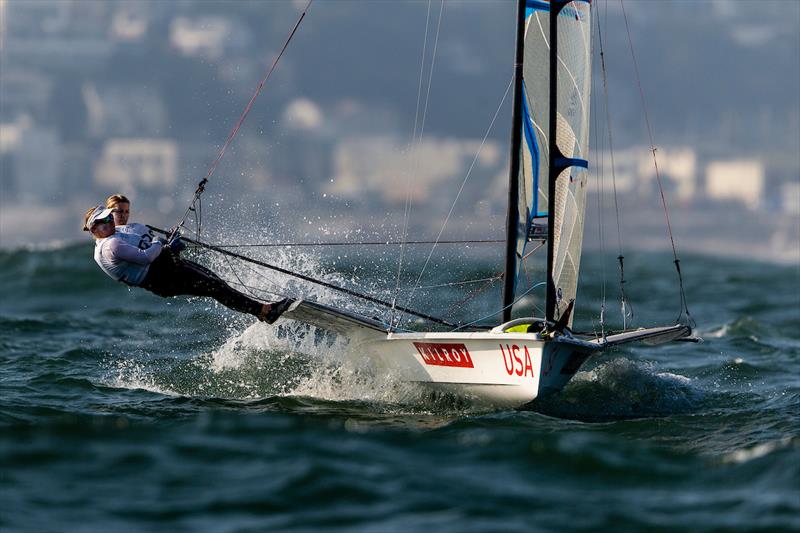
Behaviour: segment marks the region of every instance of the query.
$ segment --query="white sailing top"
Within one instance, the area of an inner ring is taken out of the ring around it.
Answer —
[[[125,242],[142,249],[147,249],[154,240],[155,240],[153,232],[145,225],[138,223],[129,223],[131,224],[115,226],[115,232],[121,236]]]
[[[123,226],[116,226],[116,233],[106,238],[96,240],[94,259],[100,267],[107,275],[116,280],[131,285],[138,285],[144,280],[150,265],[162,251],[162,243],[153,240],[153,235],[147,227],[141,224],[134,223]]]

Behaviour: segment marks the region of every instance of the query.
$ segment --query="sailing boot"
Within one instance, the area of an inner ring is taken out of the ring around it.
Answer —
[[[282,314],[291,307],[295,300],[291,298],[284,298],[284,299],[268,304],[264,304],[261,311],[258,316],[259,321],[265,322],[269,324],[275,323]]]

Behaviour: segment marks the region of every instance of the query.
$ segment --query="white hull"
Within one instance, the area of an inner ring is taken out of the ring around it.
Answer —
[[[348,338],[355,350],[369,358],[380,372],[390,373],[394,380],[418,384],[431,390],[451,393],[474,404],[502,408],[519,407],[543,395],[560,391],[592,353],[600,352],[612,346],[638,341],[655,344],[683,339],[691,340],[691,327],[680,325],[643,329],[616,334],[599,339],[580,339],[567,333],[544,338],[538,333],[507,332],[508,328],[537,321],[529,318],[517,319],[486,332],[444,332],[386,333],[383,325],[377,321],[314,302],[299,300],[285,313],[285,317],[311,324]]]
[[[542,395],[561,390],[593,350],[582,343],[558,340],[543,340],[536,335],[521,333],[482,333],[393,333],[380,338],[372,338],[359,344],[356,349],[369,355],[380,371],[391,373],[396,379],[421,385],[434,391],[447,392],[478,405],[509,408],[523,405]]]

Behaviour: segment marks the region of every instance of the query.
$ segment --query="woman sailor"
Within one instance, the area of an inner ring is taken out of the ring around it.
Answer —
[[[147,233],[133,231],[129,233],[116,231],[113,210],[102,205],[88,209],[85,215],[83,229],[90,232],[95,240],[94,259],[103,271],[111,278],[131,286],[138,286],[163,297],[186,295],[211,297],[231,309],[256,316],[259,320],[272,324],[291,306],[293,300],[287,298],[276,302],[264,304],[236,291],[214,273],[199,264],[179,258],[178,254],[185,246],[178,236],[169,242],[153,239],[147,227],[139,224]]]

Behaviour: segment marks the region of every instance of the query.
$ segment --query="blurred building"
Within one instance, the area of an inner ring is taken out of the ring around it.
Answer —
[[[496,172],[496,167],[503,162],[498,143],[487,141],[481,149],[481,141],[450,139],[431,139],[423,141],[411,149],[393,137],[346,138],[336,146],[333,155],[333,177],[324,191],[343,198],[357,198],[367,194],[387,203],[396,205],[404,203],[408,195],[412,203],[448,203],[453,201],[474,159],[477,163],[472,169],[475,175],[471,175],[473,185],[485,191]]]
[[[53,80],[41,71],[23,67],[2,68],[2,81],[0,85],[0,121],[6,122],[15,120],[20,116],[26,114],[41,120],[46,118],[53,89]]]
[[[756,209],[762,204],[765,184],[765,171],[763,163],[754,159],[741,160],[715,161],[708,164],[706,168],[706,194],[711,200],[730,201],[739,201],[751,209]]]
[[[178,158],[178,148],[174,140],[151,138],[149,139],[111,139],[105,143],[100,159],[96,162],[94,172],[95,184],[106,190],[112,190],[132,195],[138,192],[148,191],[157,193],[170,190],[177,184]]]
[[[110,19],[110,33],[115,41],[129,43],[136,43],[140,42],[147,36],[150,20],[147,3],[141,2],[117,2]]]
[[[170,45],[185,55],[212,60],[218,60],[232,51],[242,51],[253,41],[248,27],[235,19],[221,16],[204,15],[197,17],[181,16],[174,18],[170,25],[169,32]]]
[[[601,152],[593,156],[590,165],[597,167],[597,172],[593,172],[593,179],[589,179],[589,189],[594,191],[615,189],[620,194],[634,194],[641,197],[649,197],[658,191],[656,171],[652,152],[648,147],[637,146],[631,148],[615,151],[613,155],[609,152]],[[697,195],[697,157],[695,151],[688,147],[672,147],[657,150],[656,155],[659,173],[664,188],[671,197],[683,203],[689,202]]]
[[[782,185],[781,189],[782,209],[783,213],[792,217],[800,217],[800,182],[789,182]]]
[[[166,106],[158,89],[145,86],[134,86],[127,84],[110,84],[86,82],[82,88],[82,95],[88,118],[87,131],[89,138],[102,139],[113,137],[146,137],[163,135],[167,125],[168,115]]]
[[[3,7],[3,33],[2,44],[6,65],[44,66],[49,69],[66,71],[85,70],[105,64],[114,51],[114,43],[109,34],[108,29],[113,6],[113,2],[59,0],[7,1]]]
[[[51,202],[61,197],[60,182],[63,154],[60,136],[55,128],[35,125],[26,115],[12,123],[0,123],[0,186],[3,191],[3,202],[11,201],[24,203],[41,204]]]

